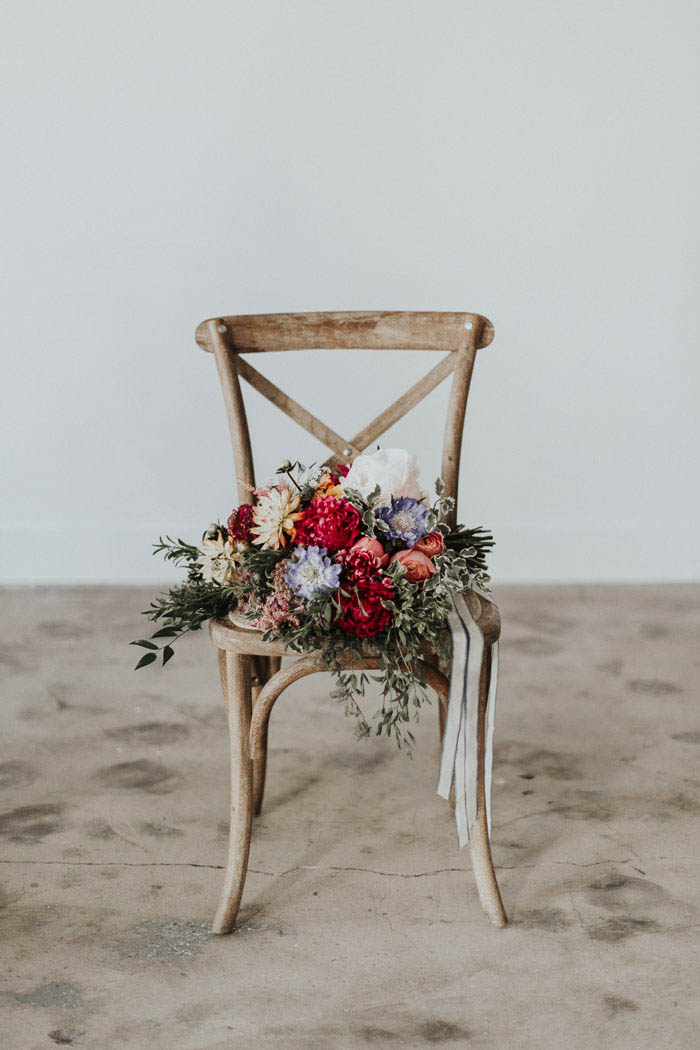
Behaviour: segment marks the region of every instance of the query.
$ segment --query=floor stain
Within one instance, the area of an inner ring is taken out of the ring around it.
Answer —
[[[682,692],[680,688],[674,684],[666,681],[655,679],[637,679],[628,682],[627,686],[629,690],[639,695],[664,696],[678,694]]]
[[[185,834],[181,829],[174,827],[161,824],[157,824],[146,822],[142,822],[139,826],[141,831],[148,835],[155,837],[180,837]]]
[[[664,638],[669,636],[669,629],[665,626],[660,624],[648,622],[640,625],[640,633],[643,637],[651,639]]]
[[[638,919],[627,916],[620,916],[611,918],[588,927],[588,935],[591,940],[613,944],[620,942],[643,932],[654,932],[657,928],[656,923],[649,919]]]
[[[170,744],[181,740],[189,735],[189,728],[184,723],[162,722],[149,722],[104,730],[106,736],[119,742],[134,743],[157,746]]]
[[[48,1037],[57,1045],[74,1045],[85,1034],[84,1030],[66,1029],[56,1029],[48,1033]]]
[[[28,763],[18,760],[10,760],[5,762],[0,763],[0,790],[3,789],[25,786],[31,783],[36,779],[37,775],[36,771]]]
[[[610,1014],[614,1016],[625,1013],[636,1012],[639,1008],[635,1002],[627,998],[609,995],[603,997],[603,1001]]]
[[[84,1003],[81,990],[78,986],[70,982],[49,982],[24,993],[11,993],[13,999],[17,1002],[34,1006],[46,1007],[69,1006],[80,1006]]]
[[[124,958],[164,958],[172,956],[193,956],[201,953],[204,943],[213,936],[210,923],[183,922],[163,923],[152,921],[144,921],[130,928],[127,932],[131,936],[124,940],[115,943],[120,956]]]
[[[608,661],[596,665],[596,670],[617,677],[621,674],[623,667],[623,660],[620,658],[613,658]]]
[[[563,646],[547,639],[532,637],[534,638],[508,639],[507,644],[509,649],[526,655],[536,656],[540,657],[545,656],[553,656],[563,651]]]
[[[537,929],[549,932],[556,932],[569,926],[570,922],[565,912],[556,908],[544,908],[537,910],[526,911],[516,916],[514,921],[520,927],[527,929]]]
[[[64,809],[62,805],[54,803],[45,803],[19,807],[0,814],[0,834],[6,837],[12,842],[29,844],[38,842],[61,829],[59,818]]]
[[[700,744],[700,731],[694,730],[672,734],[671,739],[682,742],[696,744]]]
[[[428,1020],[420,1024],[417,1029],[417,1034],[426,1042],[430,1044],[437,1044],[456,1040],[465,1041],[470,1038],[470,1033],[468,1029],[460,1025],[442,1020]]]
[[[120,788],[141,790],[153,793],[167,793],[173,791],[178,786],[180,779],[178,774],[158,761],[147,759],[140,759],[108,766],[94,774],[106,788]]]
[[[387,1042],[396,1042],[403,1041],[402,1035],[388,1029],[369,1025],[360,1027],[357,1031],[358,1036],[364,1041],[370,1044],[383,1044]]]
[[[530,776],[541,775],[560,781],[580,779],[582,775],[580,756],[572,753],[554,751],[545,748],[535,747],[519,741],[505,741],[498,744],[495,761],[518,767],[519,771]]]
[[[690,794],[686,791],[670,791],[653,799],[649,808],[649,813],[654,819],[664,821],[677,819],[682,815],[694,815],[700,812],[700,799],[696,796]]]
[[[650,903],[664,900],[668,895],[662,886],[650,880],[624,874],[614,871],[609,871],[589,884],[588,899],[593,905],[611,910],[628,909],[638,904],[645,906]]]
[[[86,833],[90,838],[107,841],[118,837],[117,833],[109,823],[101,818],[96,818],[85,824]]]
[[[92,632],[84,625],[77,625],[64,621],[45,621],[37,624],[37,630],[48,637],[60,640],[77,640]]]

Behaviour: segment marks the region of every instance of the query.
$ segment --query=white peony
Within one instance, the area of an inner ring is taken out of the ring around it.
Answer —
[[[380,494],[378,505],[390,505],[392,498],[410,497],[419,500],[425,495],[420,488],[417,463],[415,455],[405,450],[386,448],[370,454],[362,454],[355,459],[346,477],[340,480],[343,490],[353,489],[366,498],[379,486]]]

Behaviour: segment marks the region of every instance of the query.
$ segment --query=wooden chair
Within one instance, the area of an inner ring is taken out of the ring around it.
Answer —
[[[254,479],[252,450],[240,382],[242,378],[333,452],[327,464],[350,461],[375,441],[451,373],[453,378],[445,426],[441,474],[448,494],[456,500],[464,418],[476,350],[492,342],[494,331],[490,322],[478,314],[437,312],[340,312],[227,316],[205,321],[195,330],[198,346],[214,354],[224,397],[233,446],[239,503],[251,502]],[[231,786],[230,833],[224,883],[213,926],[215,934],[229,933],[235,923],[246,877],[253,815],[260,812],[265,784],[268,723],[273,704],[288,685],[306,675],[325,670],[316,654],[304,654],[281,669],[281,656],[286,652],[280,642],[262,640],[262,632],[241,628],[224,619],[211,622],[210,633],[218,652],[220,675],[230,734]],[[303,349],[361,349],[442,351],[445,355],[423,378],[348,441],[343,438],[258,372],[241,354]],[[469,593],[470,608],[485,636],[478,723],[477,817],[470,831],[470,850],[479,898],[490,923],[502,927],[507,921],[491,858],[485,791],[485,721],[491,662],[491,646],[500,634],[500,617],[494,604]],[[433,655],[426,652],[422,667],[427,683],[438,693],[441,736],[444,726],[449,680],[438,670]],[[347,656],[346,667],[359,667],[355,654]],[[369,655],[364,666],[379,666]]]

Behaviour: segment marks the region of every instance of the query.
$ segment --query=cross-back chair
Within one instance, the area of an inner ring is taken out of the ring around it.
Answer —
[[[476,351],[492,342],[495,329],[486,318],[470,312],[334,312],[225,316],[205,321],[195,330],[198,346],[214,355],[224,397],[234,454],[239,504],[252,502],[251,489],[255,484],[251,443],[240,379],[249,384],[332,451],[326,464],[347,463],[367,448],[449,375],[453,377],[445,424],[441,474],[447,494],[456,501],[447,523],[455,524],[463,424]],[[213,926],[215,934],[229,933],[235,923],[246,878],[253,816],[261,811],[266,773],[268,722],[273,705],[288,685],[306,675],[326,669],[314,653],[296,657],[282,669],[283,644],[276,641],[263,641],[261,631],[243,628],[224,618],[210,623],[210,635],[218,650],[219,670],[230,735],[231,785],[230,832],[224,882]],[[425,350],[445,353],[436,366],[352,438],[347,441],[258,372],[242,355],[303,349]],[[484,634],[485,646],[480,678],[477,760],[477,814],[470,832],[470,851],[478,893],[489,922],[502,927],[507,921],[491,857],[485,783],[486,710],[491,670],[491,647],[500,635],[500,616],[494,603],[470,593],[466,596],[472,613]],[[449,682],[433,654],[427,651],[421,665],[426,680],[438,695],[440,736],[444,730]],[[379,662],[370,652],[361,657],[348,653],[344,666],[378,668]]]

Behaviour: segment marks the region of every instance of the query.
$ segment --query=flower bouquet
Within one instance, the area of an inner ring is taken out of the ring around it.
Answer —
[[[211,524],[197,546],[165,536],[154,547],[168,561],[188,566],[186,582],[157,597],[145,613],[150,621],[164,625],[149,638],[132,643],[148,650],[136,668],[155,662],[160,651],[164,664],[173,656],[172,641],[212,618],[230,617],[234,623],[264,631],[263,638],[281,640],[290,652],[317,651],[337,680],[333,695],[356,717],[359,735],[368,735],[372,728],[359,703],[371,678],[381,683],[381,706],[374,718],[375,733],[393,735],[400,747],[414,742],[406,724],[428,698],[419,662],[428,650],[445,659],[449,654],[450,641],[446,623],[453,593],[475,585],[487,590],[486,555],[493,545],[492,535],[481,528],[449,527],[443,520],[455,505],[438,478],[433,501],[421,490],[415,456],[401,449],[382,449],[358,456],[350,466],[305,466],[287,461],[278,468],[275,483],[251,490],[251,501],[236,508],[225,523]],[[342,654],[348,650],[380,657],[379,673],[343,671]]]

